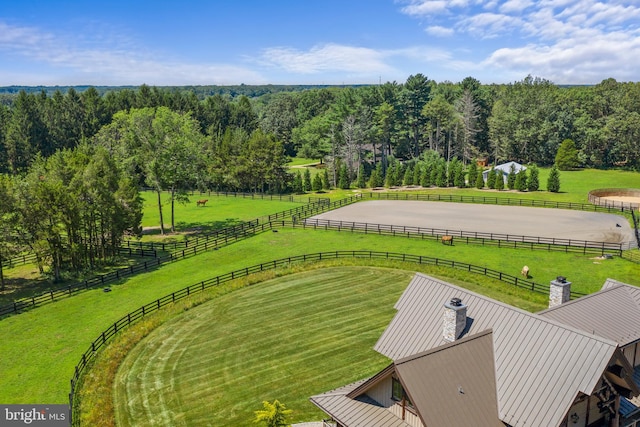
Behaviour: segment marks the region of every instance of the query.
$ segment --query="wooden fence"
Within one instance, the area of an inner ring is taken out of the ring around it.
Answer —
[[[317,219],[307,219],[300,223],[303,228],[308,228],[341,231],[361,232],[367,234],[374,234],[420,238],[441,239],[442,236],[451,236],[454,242],[461,242],[467,244],[490,245],[501,247],[533,249],[552,251],[588,253],[609,253],[620,256],[625,249],[636,248],[635,243],[611,243],[568,239],[515,235],[511,234],[492,233],[416,227],[353,222]]]
[[[125,315],[111,325],[93,340],[88,348],[82,355],[74,370],[73,376],[70,382],[70,391],[69,396],[70,412],[73,426],[79,426],[78,407],[75,397],[76,387],[84,371],[91,363],[100,349],[107,345],[117,333],[125,329],[145,316],[150,314],[178,301],[224,283],[256,273],[287,267],[293,264],[300,263],[339,259],[363,259],[396,261],[452,268],[479,274],[495,279],[512,286],[546,294],[549,294],[549,285],[539,284],[523,278],[484,267],[456,261],[425,256],[399,253],[368,251],[334,251],[299,255],[275,260],[232,271],[200,282],[159,298]],[[576,298],[585,294],[571,291],[571,297]]]

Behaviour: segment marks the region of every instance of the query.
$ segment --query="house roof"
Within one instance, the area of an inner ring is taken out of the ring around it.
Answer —
[[[504,427],[504,423],[498,419],[492,331],[488,330],[441,347],[394,362],[397,374],[411,401],[417,409],[425,426],[434,426],[472,425],[479,427]],[[439,408],[435,412],[432,408]]]
[[[580,393],[591,394],[611,359],[618,350],[615,342],[559,323],[555,320],[527,312],[425,275],[416,274],[396,305],[398,312],[373,349],[396,361],[437,348],[445,344],[442,334],[442,312],[444,303],[454,297],[460,298],[467,306],[467,328],[464,336],[469,336],[492,328],[498,418],[511,426],[559,425],[576,397]],[[473,363],[474,354],[466,354],[466,363]]]
[[[603,290],[560,305],[556,307],[538,313],[539,315],[556,320],[564,324],[614,341],[622,347],[640,340],[640,306],[638,302],[640,298],[640,289],[614,281],[607,281]]]
[[[524,170],[528,169],[526,167],[516,162],[512,161],[503,164],[497,165],[493,168],[497,171],[501,171],[504,174],[509,174],[512,165],[514,166],[515,172],[516,174],[523,170]],[[483,175],[489,174],[489,170],[485,170],[484,172],[483,170]]]
[[[379,405],[375,401],[366,398],[366,396],[354,399],[348,397],[349,393],[356,389],[368,380],[364,380],[318,395],[311,397],[310,400],[325,412],[331,414],[334,420],[338,421],[342,425],[346,425],[350,427],[412,427],[402,420],[385,408]]]

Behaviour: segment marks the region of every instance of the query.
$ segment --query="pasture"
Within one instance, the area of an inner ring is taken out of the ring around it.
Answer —
[[[0,367],[0,401],[6,403],[66,403],[70,377],[81,354],[102,330],[127,313],[150,301],[194,283],[232,270],[278,258],[305,253],[339,250],[379,250],[429,256],[460,261],[518,275],[523,265],[529,265],[532,280],[544,284],[561,274],[573,282],[575,291],[594,292],[609,277],[639,286],[640,266],[621,259],[597,260],[591,255],[487,247],[457,244],[445,246],[438,241],[328,231],[281,228],[277,233],[267,232],[218,250],[201,254],[122,281],[109,293],[93,290],[0,321],[0,336],[14,338],[1,340],[0,345],[3,363]],[[218,209],[210,200],[205,207],[196,207],[195,202],[201,196],[194,196],[190,205],[181,206],[186,210],[176,217],[182,230],[220,226],[299,206],[297,202],[262,201],[248,199],[228,198],[236,205]],[[638,187],[638,173],[607,171],[597,174],[585,184],[585,171],[562,172],[562,189],[589,187],[583,194],[538,192],[534,193],[496,192],[473,190],[419,190],[423,191],[519,198],[547,199],[585,202],[588,189],[611,187]],[[450,281],[475,282],[476,291],[488,294],[505,287],[484,278],[439,270],[435,274]],[[512,296],[506,294],[507,303],[520,304],[531,310],[539,310],[545,300],[538,295],[529,294]],[[292,401],[305,401],[314,392],[326,390],[329,386],[289,400],[280,396],[264,397],[272,400],[277,397],[293,409]],[[288,297],[293,298],[299,287],[276,283]],[[157,211],[154,198],[145,209],[145,224]],[[232,305],[236,294],[261,289],[260,285],[226,295],[227,303]],[[259,408],[262,396],[243,403],[252,410]],[[379,262],[359,260],[358,264],[381,266]],[[318,305],[323,308],[336,300],[326,298]],[[354,193],[350,191],[332,193],[331,198]],[[414,271],[418,267],[402,265],[401,269]],[[146,346],[140,346],[141,364]],[[204,306],[215,306],[218,297]],[[345,359],[331,360],[335,363],[346,363]],[[263,297],[278,294],[264,291]],[[276,300],[261,303],[278,305]],[[181,322],[178,317],[170,322]],[[127,414],[126,404],[121,409]],[[359,378],[367,374],[360,371]],[[263,205],[271,205],[262,211]]]

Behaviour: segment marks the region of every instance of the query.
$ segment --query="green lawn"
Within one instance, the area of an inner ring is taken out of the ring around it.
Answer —
[[[158,328],[128,355],[116,378],[115,403],[118,426],[180,425],[191,426],[215,425],[220,427],[250,425],[254,410],[261,409],[261,401],[278,399],[294,410],[294,421],[321,419],[322,413],[307,401],[309,396],[373,374],[387,363],[386,358],[374,352],[372,347],[394,314],[393,305],[410,280],[413,273],[401,270],[348,267],[318,270],[286,276],[233,292],[193,309]]]
[[[264,199],[209,195],[197,193],[189,198],[191,202],[185,203],[175,203],[176,229],[181,230],[195,229],[206,230],[217,229],[238,223],[300,206],[300,202],[294,202]],[[144,203],[142,227],[157,227],[160,223],[156,192],[145,191],[141,193]],[[163,205],[163,219],[166,227],[170,227],[170,202],[168,194],[163,193],[162,197]],[[204,207],[196,205],[196,201],[207,198],[207,203]]]
[[[466,262],[517,275],[524,264],[530,267],[533,280],[539,283],[547,283],[561,273],[574,283],[574,290],[592,292],[598,289],[608,276],[621,281],[640,285],[640,266],[621,259],[597,261],[580,255],[538,251],[503,249],[457,244],[451,247],[441,245],[438,241],[324,231],[282,229],[277,233],[267,232],[223,248],[163,266],[156,270],[130,279],[112,288],[113,292],[105,293],[100,289],[88,291],[17,316],[13,316],[0,321],[0,336],[16,338],[0,340],[0,352],[3,356],[3,362],[0,366],[0,403],[62,403],[66,401],[69,385],[68,381],[80,356],[103,330],[125,314],[151,301],[176,290],[214,276],[250,265],[292,255],[322,251],[345,250],[374,250],[410,253]]]

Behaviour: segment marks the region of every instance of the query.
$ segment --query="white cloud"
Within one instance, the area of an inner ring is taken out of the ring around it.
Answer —
[[[527,24],[519,18],[504,14],[488,13],[481,13],[465,19],[460,22],[459,26],[474,36],[484,38],[491,38],[499,36],[521,28]]]
[[[373,49],[333,44],[317,45],[306,51],[285,47],[275,47],[264,50],[261,58],[262,62],[285,70],[289,72],[303,74],[313,74],[327,71],[360,72],[388,72],[392,70],[384,61],[385,54]]]
[[[640,66],[640,55],[629,55],[630,52],[640,52],[640,37],[631,37],[623,33],[612,33],[598,38],[593,38],[584,43],[575,43],[575,40],[564,40],[552,45],[537,45],[533,44],[517,48],[504,48],[496,50],[484,63],[486,67],[520,71],[522,75],[529,74],[545,77],[556,83],[593,83],[613,75],[618,79],[623,80],[637,79],[637,70]]]
[[[508,0],[500,6],[500,12],[505,13],[521,12],[534,4],[531,0]]]
[[[436,13],[441,13],[446,11],[449,5],[449,2],[442,0],[424,0],[420,1],[413,1],[408,5],[402,8],[402,12],[408,15],[415,16],[428,15]]]
[[[441,26],[430,26],[425,29],[425,31],[429,34],[438,37],[448,37],[453,35],[455,31],[451,28],[449,28]]]
[[[0,55],[4,53],[23,62],[28,61],[47,69],[38,79],[34,74],[18,73],[4,70],[0,84],[27,84],[32,85],[49,84],[76,84],[80,82],[92,84],[110,84],[114,85],[129,84],[137,85],[144,83],[159,85],[209,84],[233,84],[243,82],[266,83],[266,79],[257,72],[239,66],[227,64],[203,64],[178,62],[155,52],[145,51],[136,47],[120,35],[113,37],[99,37],[101,41],[93,40],[70,39],[64,36],[41,31],[36,28],[13,26],[0,22]],[[54,77],[63,72],[68,77]],[[52,77],[59,79],[52,83]]]

